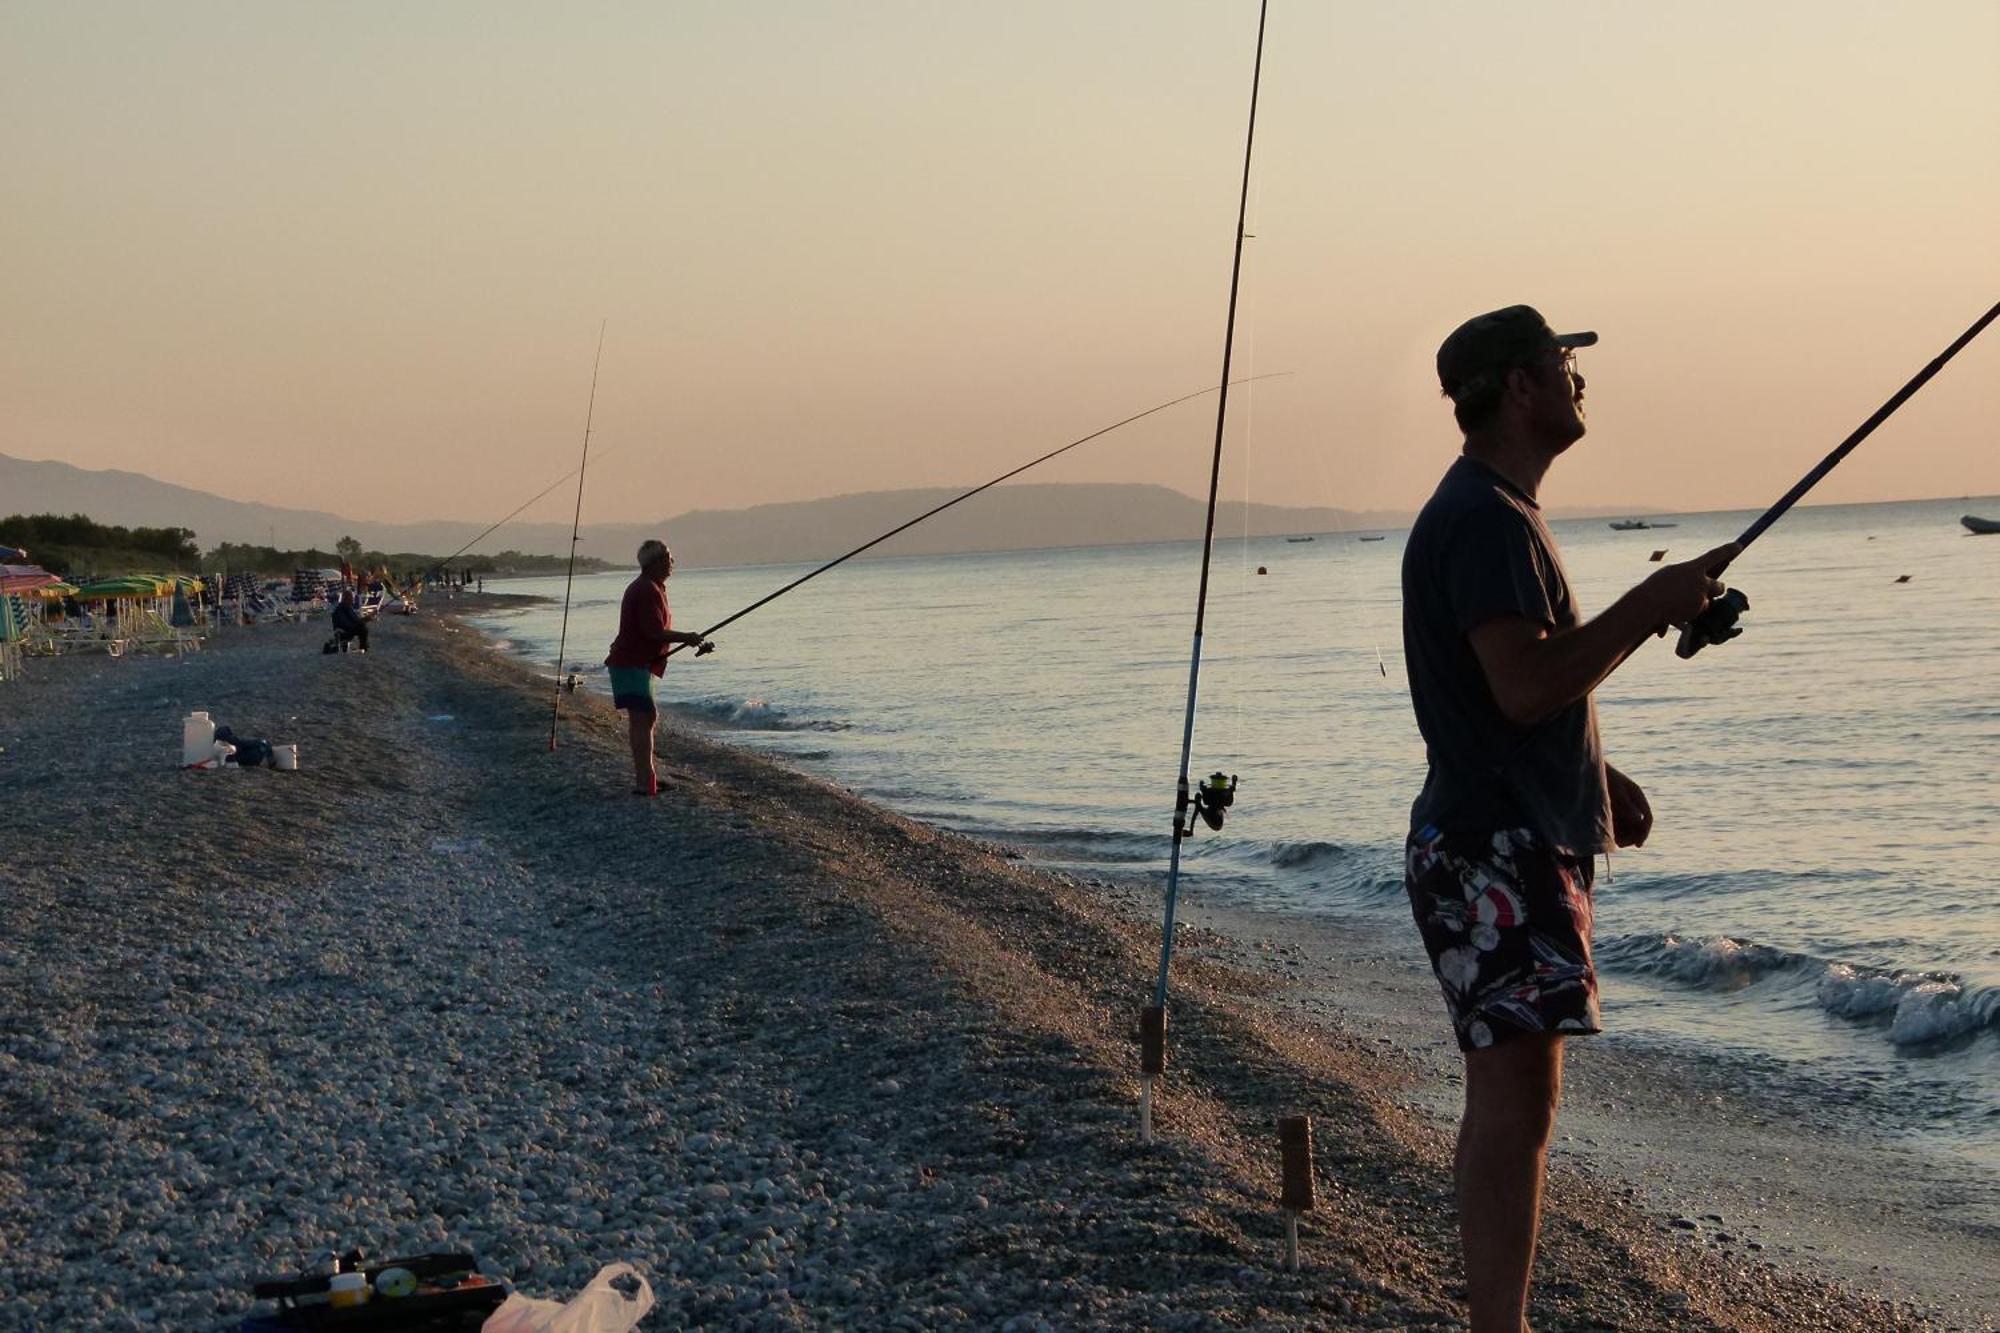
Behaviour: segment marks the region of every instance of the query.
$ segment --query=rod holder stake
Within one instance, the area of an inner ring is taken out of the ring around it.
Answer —
[[[1166,1015],[1163,1006],[1149,1006],[1142,1010],[1140,1026],[1142,1087],[1141,1094],[1141,1141],[1148,1144],[1153,1141],[1152,1106],[1157,1081],[1164,1073],[1165,1053]]]
[[[1140,1027],[1141,1043],[1141,1072],[1149,1076],[1156,1077],[1165,1073],[1166,1012],[1162,1006],[1149,1006],[1142,1010]]]
[[[1312,1169],[1312,1133],[1310,1116],[1281,1116],[1277,1123],[1281,1154],[1281,1202],[1286,1214],[1286,1270],[1296,1272],[1299,1268],[1297,1230],[1299,1215],[1314,1208],[1314,1183]]]

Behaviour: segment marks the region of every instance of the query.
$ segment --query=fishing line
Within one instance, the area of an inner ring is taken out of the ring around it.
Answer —
[[[1359,540],[1358,534],[1348,528],[1338,505],[1333,505],[1334,535],[1339,538],[1340,554],[1337,558],[1342,572],[1347,603],[1353,609],[1361,606],[1360,584],[1356,571],[1356,557],[1350,547]],[[1378,621],[1368,616],[1366,628],[1377,663],[1379,678],[1386,682],[1388,678]],[[1322,481],[1322,495],[1338,497],[1343,493],[1334,484],[1331,471],[1323,454],[1315,452],[1313,458]]]
[[[1250,518],[1253,459],[1250,443],[1254,425],[1254,408],[1248,408],[1243,415],[1242,437],[1244,461],[1240,520],[1242,528],[1239,544],[1239,576],[1232,635],[1240,654],[1243,645],[1252,641],[1249,572]],[[1231,750],[1238,757],[1245,753],[1244,733],[1247,709],[1240,690],[1229,694]],[[1245,358],[1254,365],[1254,355]]]
[[[452,554],[443,558],[432,567],[434,572],[446,568],[450,562],[466,552],[486,537],[562,485],[572,477],[578,477],[582,469],[578,468],[568,471],[505,516],[488,527]],[[606,454],[618,452],[616,448],[600,452],[600,463]]]
[[[1129,416],[1048,452],[934,507],[825,563],[725,618],[702,632],[702,639],[709,639],[720,630],[809,581],[921,522],[1029,469],[1120,428],[1187,401],[1219,391],[1215,385],[1188,393]],[[1282,377],[1291,372],[1272,372],[1251,378],[1264,379]],[[676,644],[667,651],[669,657],[686,645]]]
[[[594,361],[582,445],[582,455],[577,472],[577,488],[557,660],[556,681],[553,692],[551,720],[548,741],[548,751],[555,751],[565,673],[567,620],[569,614],[577,547],[580,534],[580,514],[588,463],[588,451],[594,413],[594,400],[607,320],[600,324],[600,336]]]
[[[1268,0],[1261,0],[1238,211],[1233,242],[1231,277],[1201,563],[1172,831],[1172,845],[1165,901],[1160,960],[1153,1005],[1141,1012],[1141,1068],[1142,1074],[1141,1137],[1151,1141],[1151,1102],[1155,1080],[1164,1072],[1166,1008],[1183,839],[1191,835],[1195,816],[1219,831],[1226,811],[1233,803],[1236,779],[1218,774],[1203,780],[1198,799],[1190,799],[1189,769],[1196,710],[1216,507],[1227,416],[1228,394],[1240,283]]]
[[[1249,555],[1254,454],[1256,399],[1254,393],[1245,393],[1239,436],[1243,461],[1239,578],[1234,629],[1238,652],[1255,638],[1250,629],[1253,609],[1249,597]],[[1245,754],[1244,735],[1248,708],[1240,690],[1230,695],[1231,751],[1239,757]],[[1243,318],[1246,368],[1253,369],[1256,363],[1256,340],[1257,322],[1253,308],[1258,285],[1254,280],[1249,284],[1251,293]],[[1247,212],[1261,212],[1261,182],[1252,188],[1252,202],[1246,213],[1245,240],[1256,239],[1256,233],[1247,232]],[[1250,249],[1250,263],[1255,264],[1257,256],[1254,247]]]

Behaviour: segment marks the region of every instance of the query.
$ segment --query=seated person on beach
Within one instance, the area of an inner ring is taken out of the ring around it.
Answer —
[[[654,737],[657,712],[655,681],[664,674],[669,649],[675,645],[693,645],[699,655],[712,651],[714,645],[697,633],[674,631],[664,587],[673,570],[673,558],[661,541],[649,539],[639,547],[637,557],[641,572],[623,594],[618,633],[605,660],[609,673],[615,708],[627,711],[634,775],[634,795],[657,795],[661,788],[654,765]]]
[[[369,633],[367,624],[355,606],[353,590],[344,588],[340,595],[340,600],[333,610],[331,619],[336,641],[357,640],[360,651],[367,652]]]

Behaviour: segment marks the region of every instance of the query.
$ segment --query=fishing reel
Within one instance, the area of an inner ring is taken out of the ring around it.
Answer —
[[[1740,588],[1729,588],[1711,600],[1706,608],[1683,628],[1675,649],[1677,656],[1683,659],[1691,658],[1704,647],[1723,643],[1743,633],[1737,622],[1750,605],[1747,595]]]
[[[1218,831],[1223,828],[1227,811],[1232,807],[1237,787],[1237,776],[1218,771],[1202,779],[1190,799],[1184,784],[1179,795],[1175,820],[1176,839],[1191,836],[1195,830],[1197,817],[1212,830]]]

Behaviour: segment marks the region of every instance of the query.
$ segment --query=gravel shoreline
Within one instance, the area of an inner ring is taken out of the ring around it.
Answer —
[[[0,897],[0,1329],[233,1328],[250,1277],[281,1273],[338,1244],[384,1253],[466,1244],[530,1294],[568,1295],[603,1263],[629,1258],[651,1277],[661,1304],[645,1328],[1455,1328],[1460,1316],[1445,1142],[1409,1101],[1411,1062],[1271,1003],[1272,982],[1221,961],[1193,958],[1177,972],[1170,1073],[1154,1149],[1137,1145],[1134,1016],[1149,990],[1155,940],[1100,895],[985,846],[882,811],[835,787],[674,727],[660,744],[679,787],[658,803],[628,797],[621,721],[595,698],[567,700],[560,749],[547,754],[547,687],[448,615],[381,622],[370,655],[320,656],[321,626],[228,630],[188,659],[39,661],[0,694],[0,787],[9,809]],[[1533,1317],[1537,1329],[1920,1329],[1945,1322],[1755,1258],[1715,1253],[1669,1234],[1613,1185],[1569,1166],[1555,1175]],[[244,733],[300,743],[302,772],[178,773],[178,718],[197,707]],[[1301,1227],[1304,1272],[1282,1273],[1273,1117],[1312,1113],[1322,1205]]]

